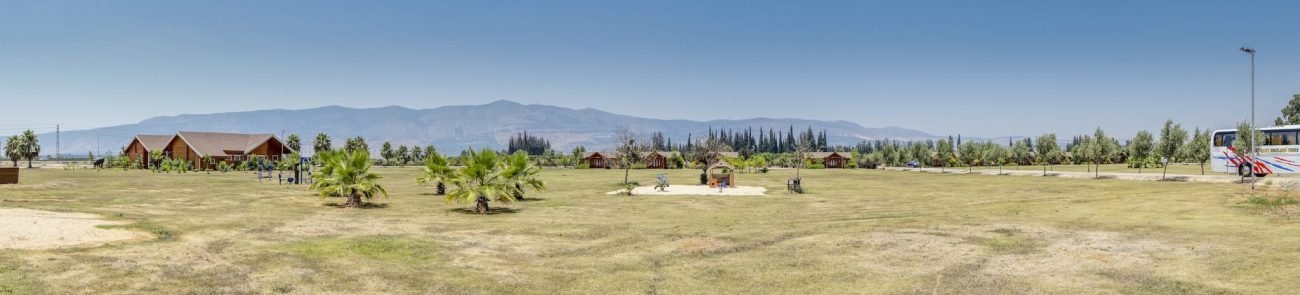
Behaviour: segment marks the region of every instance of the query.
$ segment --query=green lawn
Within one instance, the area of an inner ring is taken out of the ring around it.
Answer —
[[[637,294],[764,293],[803,294],[882,293],[1167,293],[1290,293],[1300,287],[1292,272],[1300,262],[1300,232],[1297,205],[1256,205],[1242,185],[893,172],[872,170],[802,170],[808,195],[785,194],[784,183],[795,171],[737,175],[737,184],[767,186],[770,194],[761,197],[633,196],[606,195],[623,178],[622,170],[547,170],[542,174],[551,190],[530,195],[534,200],[505,205],[502,213],[484,216],[461,213],[472,204],[447,203],[414,182],[416,168],[377,168],[392,196],[367,209],[339,209],[302,187],[258,182],[248,173],[167,175],[141,171],[23,170],[21,185],[0,186],[0,206],[95,213],[133,223],[130,228],[156,233],[159,239],[69,250],[6,250],[0,253],[0,293],[290,293],[294,294],[413,293]],[[675,184],[697,181],[698,170],[666,170]],[[636,170],[631,178],[649,185],[660,170]]]

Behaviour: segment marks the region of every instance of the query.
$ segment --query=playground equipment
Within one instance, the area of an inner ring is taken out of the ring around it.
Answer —
[[[801,178],[792,178],[787,181],[787,191],[802,194],[804,191],[801,185]]]
[[[731,172],[736,170],[735,166],[720,161],[708,167],[706,174],[708,174],[709,178],[708,183],[710,188],[716,188],[720,185],[724,185],[732,187],[735,186],[733,173]],[[720,167],[721,173],[712,173],[713,169],[719,169]]]
[[[286,179],[282,172],[278,174],[281,186],[287,182],[289,184],[296,184],[311,183],[311,158],[307,157],[300,157],[292,169],[293,174]]]

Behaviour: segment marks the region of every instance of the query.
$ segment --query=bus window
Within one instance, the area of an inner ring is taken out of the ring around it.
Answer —
[[[1235,138],[1235,133],[1226,133],[1228,134],[1223,134],[1223,145],[1221,146],[1232,146]]]
[[[1215,133],[1213,137],[1213,146],[1219,147],[1223,146],[1224,134],[1219,133]]]

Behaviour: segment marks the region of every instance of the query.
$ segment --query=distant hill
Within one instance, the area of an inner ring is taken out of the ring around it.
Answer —
[[[522,131],[549,139],[555,149],[565,151],[581,144],[591,150],[610,148],[614,130],[619,126],[628,126],[635,132],[643,134],[660,131],[675,142],[685,142],[688,134],[705,134],[709,128],[741,130],[750,127],[776,128],[779,132],[794,126],[796,132],[810,127],[815,130],[826,130],[829,144],[851,144],[870,139],[929,139],[935,136],[920,131],[897,127],[869,128],[847,121],[829,121],[781,118],[763,118],[703,121],[650,119],[610,113],[594,109],[574,109],[544,105],[525,105],[509,101],[498,101],[482,105],[452,106],[418,110],[394,106],[378,108],[359,109],[336,106],[297,110],[280,109],[210,114],[154,117],[132,124],[61,133],[63,154],[83,154],[96,148],[97,135],[100,149],[115,151],[129,142],[134,134],[172,134],[179,130],[252,133],[297,134],[302,138],[304,147],[309,147],[315,134],[319,132],[329,133],[335,145],[341,145],[344,137],[363,136],[374,150],[384,141],[390,141],[397,145],[435,145],[439,150],[458,152],[466,148],[502,148],[509,136]],[[55,150],[54,133],[40,134],[43,152],[52,154]]]

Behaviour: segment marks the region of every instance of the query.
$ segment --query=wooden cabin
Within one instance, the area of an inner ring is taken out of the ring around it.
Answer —
[[[818,159],[822,162],[825,168],[846,168],[848,163],[853,160],[852,158],[852,154],[847,152],[813,152],[808,154],[808,158]]]
[[[611,168],[614,160],[618,157],[609,157],[617,152],[588,152],[583,154],[582,163],[587,163],[589,168],[597,169],[604,168]]]
[[[134,137],[124,150],[124,153],[132,163],[139,163],[141,168],[148,168],[157,163],[153,163],[150,155],[152,151],[157,150],[162,151],[175,135],[145,135],[141,134]]]
[[[654,169],[665,169],[670,168],[671,164],[669,160],[674,156],[680,154],[676,151],[670,151],[666,152],[662,151],[656,151],[652,152],[644,152],[642,158],[643,158],[647,168]]]
[[[621,153],[615,152],[604,151],[602,152],[591,152],[585,153],[582,159],[582,163],[587,163],[590,168],[616,168],[621,162]],[[664,169],[669,168],[671,164],[669,160],[673,155],[680,155],[675,151],[668,152],[658,151],[652,152],[641,152],[641,157],[647,168],[654,169]]]
[[[271,134],[247,134],[180,131],[165,146],[164,153],[174,159],[183,159],[191,162],[194,168],[200,170],[212,168],[222,162],[233,165],[239,164],[245,161],[259,159],[278,161],[285,155],[296,152],[286,146],[283,141]],[[209,157],[210,161],[203,161],[205,157]]]

